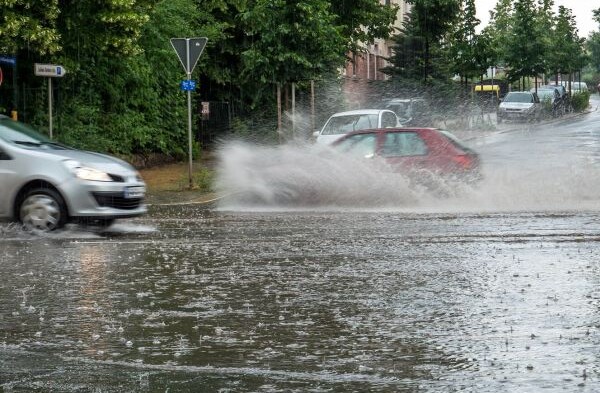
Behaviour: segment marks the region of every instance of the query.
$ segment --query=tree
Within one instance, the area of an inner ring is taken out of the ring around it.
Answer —
[[[553,40],[549,60],[549,70],[555,74],[556,81],[559,73],[570,73],[576,70],[580,69],[580,62],[582,54],[582,48],[583,42],[578,36],[578,31],[576,27],[576,22],[571,10],[563,6],[559,6],[557,20],[554,30],[554,37],[562,37],[558,40]]]
[[[539,21],[537,8],[532,0],[516,0],[514,7],[514,12],[512,18],[512,33],[508,35],[505,56],[506,63],[509,67],[508,76],[510,81],[519,80],[521,77],[536,76],[546,71],[545,56],[547,49],[541,27],[535,22]]]
[[[465,79],[482,75],[488,67],[492,65],[492,56],[489,52],[486,37],[476,33],[476,28],[480,24],[480,20],[476,18],[476,10],[474,0],[464,0],[461,6],[461,11],[455,29],[450,36],[450,55],[454,62],[453,71]]]
[[[55,26],[60,13],[58,0],[0,0],[0,53],[9,54],[16,54],[21,48],[27,48],[32,52],[40,55],[57,53],[61,48],[60,42],[61,36]]]
[[[379,1],[367,0],[339,0],[337,1],[330,1],[332,11],[337,17],[338,22],[341,28],[340,33],[347,41],[348,48],[348,52],[355,52],[359,50],[362,44],[372,42],[377,38],[386,38],[395,32],[393,25],[397,17],[397,6],[381,4]]]
[[[281,0],[259,0],[253,8],[242,15],[241,20],[247,27],[246,33],[255,38],[241,53],[242,64],[241,83],[247,83],[252,80],[262,84],[274,82],[289,82],[312,79],[326,71],[343,63],[344,59],[345,42],[340,32],[340,28],[335,24],[336,18],[326,1],[318,0],[300,2]]]
[[[415,78],[423,84],[429,84],[431,80],[447,77],[449,72],[448,63],[448,58],[446,53],[447,45],[446,37],[459,14],[460,5],[458,0],[410,0],[413,5],[400,33],[395,38],[394,52],[390,60],[392,66],[387,69],[387,73],[404,78]]]
[[[484,28],[483,32],[488,38],[490,44],[489,46],[493,51],[492,57],[495,61],[496,65],[504,65],[504,58],[505,60],[509,44],[508,39],[511,32],[512,26],[513,4],[513,0],[498,0],[498,1],[493,11],[490,11],[490,23]]]
[[[597,73],[600,73],[600,31],[596,31],[591,33],[586,42],[586,46],[588,51],[590,55],[590,62],[592,66]],[[600,8],[594,10],[594,20],[600,25]]]

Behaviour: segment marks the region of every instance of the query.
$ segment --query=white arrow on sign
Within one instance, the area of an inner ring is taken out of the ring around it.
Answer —
[[[53,77],[63,77],[66,73],[66,69],[60,65],[44,64],[34,63],[34,71],[36,76]]]

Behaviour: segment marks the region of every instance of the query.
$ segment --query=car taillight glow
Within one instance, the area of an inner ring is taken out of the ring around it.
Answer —
[[[457,155],[452,157],[453,161],[457,163],[458,165],[464,169],[471,169],[474,165],[473,160],[470,156],[466,155]]]

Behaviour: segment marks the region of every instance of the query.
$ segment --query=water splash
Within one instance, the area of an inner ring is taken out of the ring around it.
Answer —
[[[229,196],[221,201],[219,208],[223,210],[278,210],[285,209],[338,210],[342,209],[387,210],[414,212],[488,212],[566,210],[597,210],[600,206],[600,184],[588,180],[600,175],[600,168],[590,168],[575,157],[570,162],[563,157],[558,161],[552,158],[545,163],[527,156],[522,161],[510,156],[502,158],[495,157],[486,164],[486,156],[482,155],[484,179],[475,185],[444,180],[429,173],[422,173],[435,182],[435,187],[424,187],[409,176],[391,171],[379,161],[347,156],[326,147],[301,143],[273,146],[254,145],[241,142],[230,142],[221,146],[216,186],[219,192]]]

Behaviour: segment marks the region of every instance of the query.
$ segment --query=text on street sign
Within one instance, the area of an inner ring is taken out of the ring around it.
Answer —
[[[43,64],[35,63],[34,67],[34,71],[36,76],[54,77],[62,77],[67,73],[64,67],[59,65]]]

